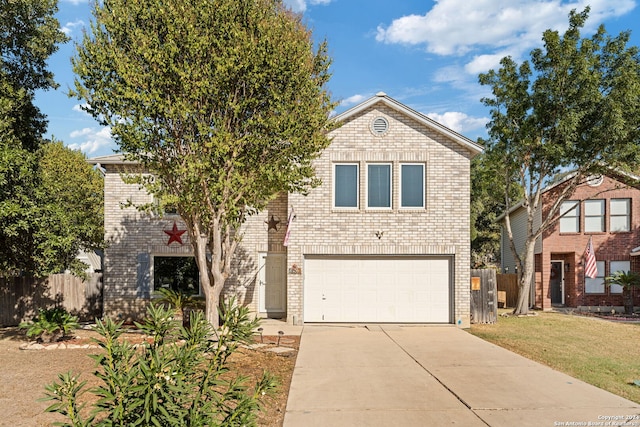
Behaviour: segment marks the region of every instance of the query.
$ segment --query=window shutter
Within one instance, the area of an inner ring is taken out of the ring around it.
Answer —
[[[151,287],[150,268],[150,257],[148,253],[141,253],[137,255],[137,297],[146,299],[150,298]]]

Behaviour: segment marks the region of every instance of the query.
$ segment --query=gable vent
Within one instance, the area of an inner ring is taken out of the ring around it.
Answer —
[[[388,121],[383,117],[378,117],[372,122],[371,129],[374,135],[378,135],[379,136],[384,134],[388,131],[389,125]]]

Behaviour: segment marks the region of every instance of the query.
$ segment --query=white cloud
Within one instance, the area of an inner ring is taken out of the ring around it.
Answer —
[[[425,15],[409,15],[395,19],[387,26],[378,26],[376,40],[388,44],[423,45],[429,53],[440,55],[465,55],[481,49],[490,49],[488,56],[477,56],[468,67],[469,72],[485,71],[489,68],[482,69],[493,62],[491,55],[507,50],[517,57],[540,44],[542,33],[549,28],[563,32],[568,24],[568,15],[571,9],[582,11],[587,5],[591,6],[590,18],[584,30],[591,31],[601,22],[608,17],[625,15],[635,7],[635,0],[572,0],[568,1],[554,0],[514,0],[507,2],[500,0],[436,0],[435,5]]]
[[[81,20],[76,20],[78,21],[71,22],[67,22],[60,30],[68,36],[69,36],[73,33],[75,29],[79,28],[84,27],[85,23]]]
[[[88,105],[87,103],[83,104],[77,104],[72,107],[72,110],[78,112],[85,114],[89,114],[83,109],[89,106]]]
[[[75,6],[82,4],[88,4],[88,0],[63,0],[64,2],[73,4]]]
[[[467,77],[464,71],[461,67],[454,65],[439,68],[435,73],[433,79],[435,82],[442,83],[461,82],[466,81]]]
[[[464,68],[465,72],[469,74],[476,75],[483,73],[491,69],[498,69],[500,65],[500,60],[507,56],[515,56],[510,53],[505,51],[494,54],[487,54],[474,56],[472,60],[465,65]],[[517,55],[514,59],[518,60]]]
[[[72,138],[76,138],[82,136],[88,135],[94,133],[94,132],[93,128],[84,128],[80,130],[75,130],[71,132],[69,136]]]
[[[427,113],[426,115],[430,118],[443,125],[459,133],[465,132],[481,128],[485,126],[489,119],[484,117],[480,118],[468,116],[467,114],[460,112],[446,112],[442,114],[434,113]]]
[[[88,127],[78,130],[72,131],[69,136],[73,139],[78,139],[81,141],[73,142],[68,146],[72,149],[78,149],[88,155],[96,152],[102,149],[113,145],[113,141],[111,137],[110,127],[97,128],[93,127]]]
[[[304,12],[307,8],[307,4],[316,5],[325,5],[329,4],[333,0],[284,0],[284,4],[296,12]]]
[[[360,94],[356,94],[349,97],[345,99],[340,102],[340,106],[346,107],[358,104],[369,98],[368,96]]]

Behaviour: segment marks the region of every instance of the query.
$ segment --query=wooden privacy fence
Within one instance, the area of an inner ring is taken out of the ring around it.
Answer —
[[[506,307],[515,308],[517,302],[518,292],[518,287],[517,274],[497,274],[497,288],[498,292],[505,292],[506,301],[505,304]]]
[[[491,269],[480,269],[476,270],[471,270],[471,323],[495,323],[497,318],[497,298],[496,275],[496,271]]]
[[[0,326],[15,326],[24,321],[31,320],[40,308],[50,308],[61,306],[71,313],[78,316],[82,320],[91,320],[102,315],[102,273],[90,273],[85,281],[70,274],[56,274],[40,279],[28,277],[0,277]]]

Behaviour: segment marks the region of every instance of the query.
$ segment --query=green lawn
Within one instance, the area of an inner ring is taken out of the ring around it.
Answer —
[[[640,324],[625,324],[574,315],[538,312],[538,316],[520,317],[499,317],[498,322],[492,325],[472,325],[470,332],[479,337],[601,388],[640,404],[640,387],[633,384],[633,380],[640,380]]]

